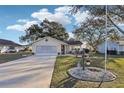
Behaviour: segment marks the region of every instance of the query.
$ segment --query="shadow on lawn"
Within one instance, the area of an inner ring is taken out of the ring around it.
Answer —
[[[70,88],[74,87],[74,86],[76,83],[78,81],[70,77],[66,77],[68,78],[63,79],[60,81],[59,82],[57,86],[55,87],[57,88],[61,87],[66,88]]]

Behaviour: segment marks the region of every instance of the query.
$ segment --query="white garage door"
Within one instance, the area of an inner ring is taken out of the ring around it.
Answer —
[[[55,46],[37,46],[36,49],[36,54],[39,55],[57,55],[57,47]]]

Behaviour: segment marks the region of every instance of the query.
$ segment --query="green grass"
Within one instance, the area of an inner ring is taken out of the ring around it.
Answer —
[[[32,54],[29,52],[21,52],[19,53],[12,53],[0,54],[0,64],[3,63],[10,61],[11,61],[22,58],[27,57],[23,55],[26,55],[28,56]]]
[[[72,88],[70,87],[81,88],[96,88],[98,87],[100,83],[98,82],[92,82],[76,80],[73,78],[68,76],[67,71],[70,68],[75,67],[78,62],[81,59],[79,58],[78,58],[70,56],[59,56],[61,57],[57,57],[57,58],[53,74],[51,82],[51,87],[57,87],[55,88],[59,87],[64,88],[64,87],[68,88],[66,87]],[[112,72],[116,75],[117,75],[117,79],[111,82],[103,82],[101,86],[99,87],[110,88],[123,88],[124,86],[124,58],[123,56],[119,56],[115,55],[117,56],[108,56],[107,70],[111,71]],[[97,54],[93,55],[91,59],[92,61],[92,62],[90,66],[92,66],[104,68],[104,56],[102,55]]]

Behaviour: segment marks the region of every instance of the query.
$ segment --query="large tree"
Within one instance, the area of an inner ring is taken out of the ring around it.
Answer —
[[[108,20],[112,26],[113,26],[119,30],[117,31],[119,31],[124,34],[123,28],[122,30],[118,25],[119,23],[123,23],[124,21],[124,6],[122,5],[109,5],[108,7],[107,5],[107,9],[108,13],[107,14]],[[89,13],[92,17],[92,15],[99,17],[104,17],[106,15],[106,6],[104,5],[105,6],[101,5],[86,6],[80,5],[71,6],[73,7],[73,8],[71,12],[73,13],[77,13],[79,10],[82,11],[89,11]]]
[[[38,39],[46,36],[50,36],[57,39],[62,40],[63,40],[63,41],[68,39],[69,36],[62,24],[56,23],[58,22],[49,21],[46,19],[40,24],[34,24],[30,26],[30,27],[25,30],[26,34],[25,35],[20,37],[20,41],[23,42],[27,41],[28,42],[32,42]]]
[[[105,22],[103,18],[98,18],[94,16],[94,17],[89,18],[88,17],[86,21],[81,23],[81,26],[75,29],[74,32],[75,35],[77,39],[82,40],[87,42],[96,53],[97,50],[97,46],[103,42],[104,42],[105,38],[105,30],[104,32],[105,24],[104,26]],[[108,29],[108,39],[115,40],[119,40],[120,36],[120,35],[121,34],[112,27],[110,26],[112,25],[107,25],[111,27]]]

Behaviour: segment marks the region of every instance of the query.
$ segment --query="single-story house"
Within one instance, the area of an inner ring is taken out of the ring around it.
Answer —
[[[3,49],[11,47],[14,47],[17,51],[23,48],[22,45],[16,43],[12,41],[3,39],[0,39],[0,51]]]
[[[49,37],[51,36],[47,36],[43,38],[41,38],[32,43],[32,52],[37,55],[52,55],[65,54],[69,53],[72,49],[77,48],[81,48],[81,44],[83,44],[79,41],[62,41],[55,38]]]
[[[72,39],[67,40],[69,41],[65,41],[68,45],[68,46],[69,49],[67,50],[71,51],[76,49],[80,50],[82,47],[82,42]]]
[[[122,39],[118,41],[114,41],[108,40],[107,43],[107,51],[117,51],[117,55],[118,54],[124,53],[124,40]],[[98,51],[98,52],[103,53],[105,53],[105,42],[104,42],[97,47]]]

